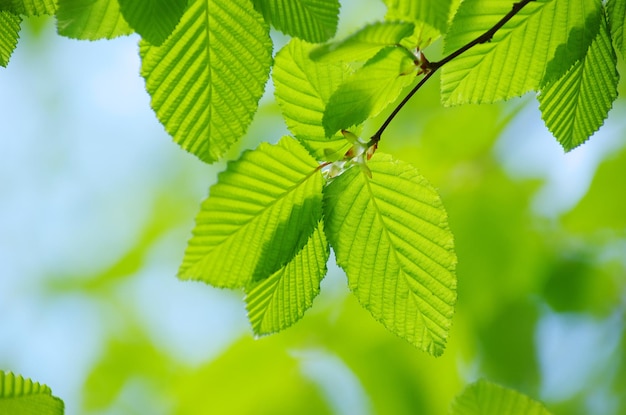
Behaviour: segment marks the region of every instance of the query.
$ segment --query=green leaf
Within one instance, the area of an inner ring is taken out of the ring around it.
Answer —
[[[335,179],[326,188],[324,194],[324,214],[327,237],[336,254],[337,262],[346,272],[350,288],[364,307],[388,329],[424,351],[437,356],[442,354],[450,327],[456,299],[455,255],[453,247],[453,236],[447,224],[447,215],[438,194],[413,166],[406,163],[392,160],[390,156],[376,153],[368,164],[372,176],[371,180],[363,169],[351,168]]]
[[[607,5],[606,4],[611,36],[614,44],[617,50],[619,50],[623,57],[626,57],[626,42],[624,42],[626,26],[626,0],[608,0]]]
[[[550,412],[541,404],[518,392],[483,380],[479,380],[465,388],[465,389],[453,402],[450,409],[450,415],[516,415],[520,414],[529,415],[550,415]]]
[[[293,138],[285,137],[277,145],[261,144],[257,150],[244,152],[240,159],[229,163],[227,169],[219,175],[218,181],[211,189],[209,198],[204,201],[196,218],[196,225],[178,274],[181,279],[202,280],[218,287],[238,288],[269,277],[290,261],[301,250],[316,227],[321,217],[322,190],[323,180],[318,164]]]
[[[288,35],[300,38],[306,41],[316,43],[323,42],[335,36],[338,22],[339,8],[339,0],[253,0],[254,7],[264,16],[265,20],[271,24],[277,29]]]
[[[0,10],[5,11],[9,11],[15,14],[22,15],[31,16],[50,15],[54,15],[56,10],[55,0],[0,0]]]
[[[145,40],[154,45],[161,45],[172,32],[182,16],[184,12],[188,2],[187,0],[145,0],[141,1],[133,0],[118,0],[121,12],[125,19],[135,31],[141,35]]]
[[[120,12],[118,0],[58,0],[57,25],[57,30],[60,35],[75,39],[88,40],[109,39],[133,33],[132,29],[124,19]]]
[[[334,92],[329,101],[324,113],[323,120],[326,135],[330,136],[339,130],[360,124],[367,119],[377,115],[399,96],[404,89],[415,80],[416,68],[413,54],[401,47],[389,47],[382,50],[373,58],[357,71]]]
[[[322,122],[324,110],[332,94],[347,77],[348,73],[344,66],[333,63],[316,63],[310,60],[309,56],[312,46],[294,38],[276,55],[272,75],[275,86],[275,96],[288,128],[316,159],[321,160],[326,159],[329,153],[335,153],[343,155],[351,145],[339,133],[330,139],[326,137]]]
[[[151,104],[158,118],[177,143],[206,162],[214,162],[236,141],[245,133],[258,106],[258,102],[263,93],[272,60],[271,53],[272,46],[268,27],[260,16],[251,6],[247,0],[220,1],[216,0],[193,0],[172,35],[160,46],[151,45],[145,41],[140,41],[140,52],[142,59],[141,75],[146,79],[146,87],[152,99]]]
[[[63,401],[53,396],[49,387],[39,383],[12,373],[0,371],[0,414],[23,415],[62,415],[64,412],[64,405]]]
[[[0,66],[6,67],[19,39],[19,34],[21,19],[19,16],[13,13],[5,11],[0,11]]]
[[[421,22],[426,23],[444,34],[447,29],[453,0],[422,1],[408,0],[384,0],[388,10],[386,18],[391,19],[395,19],[414,22]]]
[[[327,62],[352,62],[365,61],[373,57],[382,49],[388,46],[398,45],[403,39],[413,34],[414,26],[412,23],[402,22],[377,22],[372,24],[367,25],[355,33],[343,40],[337,42],[333,42],[317,47],[311,51],[311,59],[316,60],[321,60]]]
[[[600,30],[589,47],[586,56],[577,62],[560,78],[543,86],[538,97],[543,118],[547,127],[554,135],[567,152],[583,143],[596,131],[602,126],[614,101],[617,97],[617,86],[619,79],[616,67],[617,59],[612,46],[606,20],[602,16]]]
[[[312,306],[313,299],[319,294],[321,281],[327,272],[326,264],[330,253],[323,229],[323,222],[320,222],[301,251],[289,262],[269,277],[248,287],[246,297],[248,316],[255,333],[259,335],[269,334],[280,331],[292,325],[301,318],[306,310]]]
[[[592,39],[584,34],[594,32],[594,28],[585,28],[587,17],[597,15],[600,5],[598,0],[571,1],[567,0],[537,0],[529,3],[494,35],[491,41],[472,48],[443,67],[441,81],[442,102],[446,105],[470,103],[489,103],[522,95],[530,91],[539,89],[547,68],[558,48],[569,43],[578,47],[567,56],[568,60],[552,63],[552,72],[559,70],[555,65],[560,64],[561,72],[571,65]],[[445,40],[444,53],[449,54],[481,35],[488,30],[511,10],[513,2],[502,0],[465,0],[460,6]],[[571,39],[570,34],[575,28],[584,29],[577,32],[581,39]]]

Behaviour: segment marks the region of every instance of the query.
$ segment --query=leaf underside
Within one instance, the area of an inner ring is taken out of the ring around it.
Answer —
[[[617,60],[611,44],[611,39],[604,17],[602,16],[600,29],[591,44],[585,57],[577,62],[560,78],[544,86],[538,96],[542,116],[548,128],[554,135],[567,152],[583,143],[596,131],[600,128],[607,117],[613,102],[617,97],[617,87],[619,76],[616,67]]]
[[[146,79],[146,88],[151,96],[151,104],[157,116],[168,132],[181,147],[207,162],[214,162],[235,142],[240,139],[247,129],[256,110],[269,74],[272,47],[268,26],[246,0],[232,0],[227,2],[215,0],[193,0],[170,37],[160,46],[151,45],[143,39],[140,43],[140,52],[142,59],[141,75]]]
[[[329,254],[329,249],[323,229],[323,225],[321,221],[301,251],[288,263],[269,277],[254,284],[247,288],[246,300],[249,319],[254,331],[258,335],[265,335],[280,331],[292,325],[300,319],[306,310],[312,306],[313,299],[319,294],[321,281],[325,275],[327,270],[326,265]]]
[[[607,3],[607,14],[609,22],[611,37],[616,48],[621,53],[623,57],[626,57],[626,44],[625,40],[626,22],[626,0],[609,0]]]
[[[60,35],[70,38],[84,40],[112,39],[113,38],[126,35],[133,33],[133,30],[124,19],[120,12],[118,0],[58,0],[57,23],[57,30]]]
[[[145,0],[141,1],[133,0],[118,0],[121,12],[125,19],[136,32],[153,45],[160,45],[172,32],[182,16],[187,5],[187,0]]]
[[[56,11],[56,5],[54,0],[0,0],[0,10],[9,11],[15,14],[29,16],[54,15]]]
[[[317,43],[326,41],[334,36],[337,28],[339,10],[340,6],[338,0],[253,0],[254,7],[263,15],[265,19],[277,29],[288,35],[310,42]]]
[[[324,194],[324,214],[327,237],[336,254],[337,262],[346,272],[350,288],[364,307],[389,330],[426,352],[436,356],[443,354],[456,300],[455,254],[453,247],[453,236],[447,225],[447,214],[437,193],[417,171],[409,164],[392,160],[390,156],[376,153],[368,164],[372,179],[361,169],[353,167],[332,181],[326,188]]]
[[[598,14],[601,6],[598,0],[537,0],[529,3],[494,35],[490,42],[479,44],[442,67],[441,86],[442,102],[446,105],[455,105],[469,103],[489,103],[523,95],[532,90],[538,90],[549,66],[553,77],[565,72],[576,60],[581,58],[593,38],[587,34],[594,32],[594,28],[586,28],[587,18]],[[445,40],[444,54],[451,53],[484,33],[511,10],[512,2],[497,0],[465,0],[460,6]],[[568,43],[575,46],[566,54],[561,54],[558,61],[551,62],[558,48]],[[579,39],[570,39],[573,28],[585,29],[578,31]]]
[[[218,181],[211,189],[209,197],[203,202],[179,272],[180,279],[202,280],[216,287],[240,288],[269,277],[294,258],[306,243],[321,218],[322,191],[323,179],[317,163],[297,141],[286,136],[277,145],[261,144],[257,150],[244,152],[239,160],[229,163],[227,169],[219,175]]]
[[[289,129],[317,160],[327,159],[329,153],[341,156],[349,149],[350,145],[341,134],[337,134],[331,138],[327,138],[322,124],[323,114],[331,95],[348,76],[348,71],[343,65],[332,63],[313,63],[308,56],[312,46],[297,39],[292,39],[276,56],[272,74],[275,87],[275,97]]]
[[[385,17],[388,20],[397,20],[406,21],[414,23],[415,27],[414,33],[406,46],[410,48],[417,47],[421,49],[425,48],[447,31],[448,24],[453,0],[424,1],[404,0],[384,0],[388,7],[387,13]]]
[[[0,66],[6,67],[18,41],[21,19],[17,14],[5,11],[0,11]]]
[[[0,372],[0,414],[39,415],[62,415],[64,411],[64,402],[53,396],[49,387],[9,372]]]
[[[483,380],[480,380],[468,386],[452,403],[450,410],[450,415],[494,415],[513,414],[536,415],[550,415],[550,412],[541,404],[518,392]]]

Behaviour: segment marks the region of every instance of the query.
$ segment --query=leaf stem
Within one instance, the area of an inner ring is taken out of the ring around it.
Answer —
[[[514,3],[511,10],[491,28],[481,35],[455,51],[451,53],[439,61],[433,62],[429,62],[421,67],[424,69],[425,75],[420,81],[404,98],[396,107],[380,127],[370,139],[368,146],[372,146],[377,145],[380,140],[383,133],[394,118],[413,96],[431,77],[436,71],[449,62],[473,47],[491,41],[495,33],[500,29],[520,11],[524,7],[529,3],[537,0],[521,0],[518,2]]]

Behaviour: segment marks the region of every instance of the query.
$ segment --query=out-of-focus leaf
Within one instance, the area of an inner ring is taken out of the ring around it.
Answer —
[[[401,94],[403,90],[415,80],[416,68],[414,64],[414,56],[404,48],[389,47],[382,50],[349,78],[333,93],[324,112],[323,121],[325,131],[327,136],[331,136],[339,130],[357,126],[367,119],[376,115],[382,111]]]
[[[567,152],[583,143],[596,131],[602,126],[614,101],[617,97],[617,86],[619,79],[616,66],[617,58],[614,52],[605,19],[603,15],[599,17],[602,23],[598,32],[588,49],[586,56],[577,62],[560,78],[541,87],[541,91],[538,97],[541,113],[546,125]]]
[[[254,7],[264,16],[265,20],[271,24],[277,29],[288,35],[310,42],[316,43],[323,42],[333,37],[336,32],[340,5],[338,0],[253,0]]]
[[[392,21],[396,20],[412,22],[415,26],[414,32],[411,37],[409,47],[416,47],[422,50],[447,31],[451,8],[455,0],[422,1],[404,0],[384,0],[388,8],[385,18]]]
[[[240,139],[247,129],[257,108],[267,80],[272,59],[271,54],[272,46],[268,26],[247,0],[218,1],[214,0],[193,0],[170,37],[160,46],[152,45],[143,39],[140,43],[140,54],[142,58],[141,74],[146,79],[146,88],[151,96],[151,104],[157,116],[168,132],[180,146],[206,162],[214,162],[235,142]]]
[[[172,32],[182,16],[187,5],[188,0],[118,0],[121,12],[125,19],[135,31],[141,35],[145,40],[154,45],[160,45]]]
[[[17,15],[11,12],[5,11],[0,11],[0,66],[6,67],[13,52],[18,42],[21,18]]]
[[[606,7],[607,7],[607,14],[612,40],[617,50],[621,52],[622,56],[626,58],[626,44],[625,40],[626,20],[626,0],[608,0]]]
[[[32,380],[9,372],[4,372],[0,371],[0,414],[11,415],[62,415],[64,412],[64,404],[62,400],[53,396],[50,388]]]
[[[355,166],[332,181],[325,190],[325,222],[328,238],[336,254],[337,262],[346,272],[351,289],[365,308],[388,329],[424,351],[437,356],[443,354],[456,299],[456,278],[454,272],[456,261],[453,238],[447,224],[447,214],[437,193],[412,165],[392,160],[388,155],[376,154],[368,164],[371,177]]]
[[[314,63],[309,57],[312,46],[297,39],[293,39],[276,55],[272,75],[275,86],[275,97],[289,129],[317,160],[327,159],[329,153],[335,153],[341,156],[347,151],[350,145],[341,134],[336,134],[331,138],[327,138],[322,123],[324,110],[332,94],[347,77],[347,70],[344,66],[333,63]]]
[[[238,288],[269,277],[294,258],[306,243],[317,226],[322,214],[322,193],[323,179],[317,163],[297,141],[286,136],[277,145],[261,144],[257,150],[245,152],[239,160],[229,163],[227,169],[219,175],[217,183],[211,188],[210,195],[203,203],[197,216],[192,238],[189,242],[179,273],[181,279],[201,280],[218,287]]]
[[[109,39],[133,33],[132,29],[124,19],[120,11],[119,5],[117,0],[58,0],[57,23],[57,30],[59,34],[70,38],[86,40]]]
[[[550,412],[540,403],[518,392],[480,379],[479,381],[468,386],[453,402],[449,414],[451,415],[550,415]]]
[[[15,14],[22,15],[31,16],[50,15],[54,15],[56,10],[56,5],[54,0],[0,0],[0,11],[9,11]]]
[[[326,44],[318,47],[312,50],[310,55],[312,60],[334,62],[338,61],[345,62],[352,62],[365,61],[371,58],[384,48],[390,46],[398,45],[404,38],[408,37],[413,33],[414,27],[413,23],[403,22],[377,22],[365,26],[350,36],[343,40]]]

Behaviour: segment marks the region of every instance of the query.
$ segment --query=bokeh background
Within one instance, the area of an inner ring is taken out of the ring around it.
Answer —
[[[21,39],[8,67],[0,72],[0,367],[47,384],[66,404],[66,414],[446,414],[451,400],[469,383],[480,377],[513,388],[544,402],[554,414],[625,414],[626,402],[626,100],[619,97],[604,127],[586,144],[566,155],[543,125],[534,95],[500,104],[444,108],[439,104],[438,75],[418,93],[388,130],[379,149],[414,164],[441,192],[457,242],[459,299],[447,351],[438,359],[420,352],[376,323],[348,291],[344,273],[331,263],[319,297],[300,323],[279,334],[255,340],[247,322],[241,293],[178,280],[175,276],[200,203],[226,162],[206,165],[176,146],[153,115],[141,76],[136,36],[96,42],[81,42],[58,37],[52,19],[29,19],[22,24]],[[263,141],[276,141],[287,131],[272,97],[271,84],[247,136],[228,153],[227,160]],[[342,6],[339,34],[345,34],[385,14],[379,0],[352,0]],[[275,33],[276,50],[287,40]],[[436,43],[429,52],[436,56],[442,47]],[[620,96],[626,95],[621,81]]]

